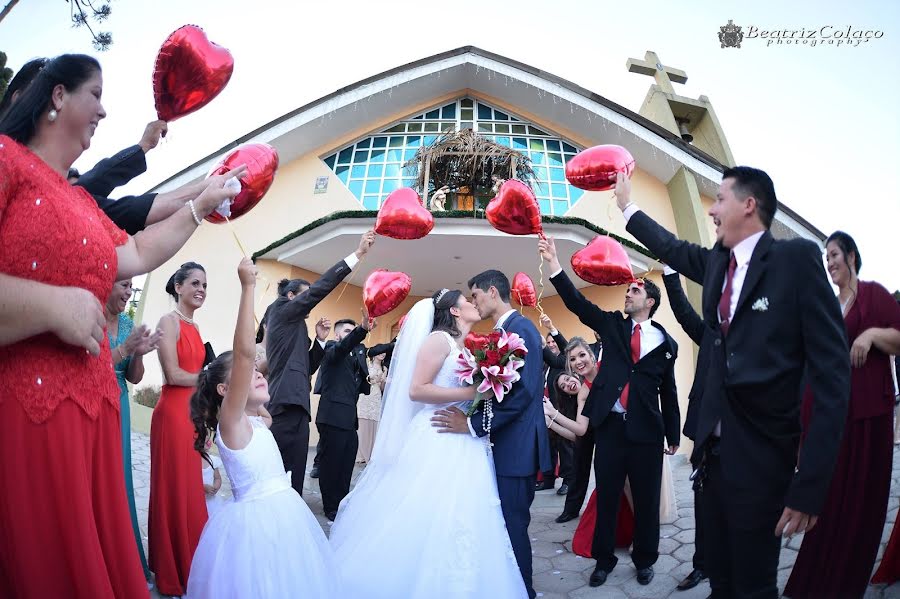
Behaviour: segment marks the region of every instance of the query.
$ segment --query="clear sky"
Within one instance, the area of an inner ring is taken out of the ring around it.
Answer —
[[[112,32],[115,41],[109,52],[98,54],[104,69],[104,103],[109,117],[99,126],[91,148],[76,164],[82,169],[138,140],[146,122],[155,118],[150,77],[156,52],[167,35],[183,24],[197,24],[235,56],[235,72],[226,90],[206,108],[171,124],[169,137],[148,156],[149,171],[119,192],[140,193],[234,139],[291,110],[356,81],[404,63],[464,45],[474,45],[551,72],[637,111],[652,79],[625,71],[627,58],[643,58],[645,50],[656,50],[664,64],[687,71],[688,84],[675,86],[678,93],[694,97],[704,93],[711,99],[738,163],[761,167],[772,175],[779,198],[827,234],[839,227],[857,238],[863,258],[862,278],[880,281],[892,291],[900,288],[897,248],[900,235],[900,91],[900,3],[870,0],[799,2],[662,1],[626,2],[457,0],[453,2],[332,0],[328,2],[294,2],[214,0],[114,0],[112,17],[101,28]],[[7,52],[13,70],[31,58],[70,52],[93,53],[88,32],[70,27],[68,6],[58,0],[21,0],[0,26],[0,50]],[[883,37],[855,46],[772,45],[746,36],[752,25],[760,29],[817,30],[826,27],[883,31]],[[730,19],[744,28],[745,38],[741,49],[720,49],[716,32]]]

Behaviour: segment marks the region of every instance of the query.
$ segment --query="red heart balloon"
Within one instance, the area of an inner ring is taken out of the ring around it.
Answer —
[[[370,274],[366,280],[363,289],[363,301],[371,318],[379,317],[391,311],[404,301],[409,294],[411,287],[411,277],[404,272],[393,272],[382,269],[377,269]]]
[[[610,236],[601,235],[596,237],[586,246],[572,255],[571,264],[576,274],[582,279],[590,283],[605,286],[613,286],[630,283],[634,280],[629,258],[625,250],[621,244]]]
[[[571,185],[587,191],[600,191],[609,190],[615,187],[617,173],[624,172],[629,178],[634,170],[635,163],[634,159],[628,150],[618,145],[598,145],[582,151],[566,164],[566,178]]]
[[[228,50],[210,41],[202,29],[194,25],[185,25],[171,34],[162,45],[157,56],[153,76],[153,86],[156,109],[160,119],[170,122],[204,107],[223,90],[231,77],[234,65],[233,57]]]
[[[491,337],[487,334],[477,333],[473,331],[468,333],[464,341],[464,345],[469,351],[473,353],[478,349],[484,348],[488,343]]]
[[[272,184],[279,162],[278,154],[275,149],[267,144],[258,143],[241,146],[229,154],[210,171],[210,176],[221,174],[246,163],[248,171],[240,181],[242,189],[233,200],[230,219],[234,220],[250,211],[255,205],[259,203]],[[214,211],[205,218],[210,222],[217,223],[224,223],[226,219]]]
[[[434,219],[431,213],[423,206],[420,198],[416,191],[410,188],[400,188],[390,193],[384,202],[378,212],[375,228],[377,234],[401,240],[418,239],[428,234],[434,228]]]
[[[537,306],[537,298],[533,281],[525,272],[517,272],[514,277],[512,285],[512,293],[513,299],[522,306],[533,307]]]
[[[503,232],[514,235],[542,234],[542,226],[540,209],[536,198],[532,190],[522,182],[514,179],[509,179],[502,184],[496,195],[487,206],[485,213],[487,219],[493,227]]]

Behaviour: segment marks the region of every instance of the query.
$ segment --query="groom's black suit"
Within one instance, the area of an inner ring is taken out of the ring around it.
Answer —
[[[551,277],[551,281],[568,309],[586,325],[600,334],[603,345],[603,363],[593,383],[582,413],[590,418],[596,446],[595,473],[597,488],[597,517],[592,552],[598,567],[608,573],[615,565],[615,526],[618,507],[626,475],[630,482],[635,510],[635,528],[632,558],[637,570],[652,566],[658,558],[660,490],[664,436],[672,447],[680,444],[680,417],[673,365],[677,357],[677,344],[657,322],[651,325],[662,332],[663,342],[636,361],[632,360],[630,343],[634,322],[620,313],[603,311],[582,295],[563,271]],[[613,412],[613,407],[621,397],[626,383],[630,388],[626,414]]]
[[[516,333],[522,338],[528,350],[524,366],[519,370],[520,378],[501,403],[493,402],[493,418],[491,422],[491,438],[501,507],[517,562],[530,597],[536,597],[532,585],[532,556],[528,528],[530,521],[530,506],[534,497],[536,472],[550,470],[549,441],[543,413],[543,362],[541,348],[541,336],[536,327],[525,317],[514,311],[499,325],[508,333]],[[470,417],[471,427],[479,437],[487,435],[483,425],[483,413],[481,408]]]
[[[807,240],[776,241],[767,230],[756,244],[726,336],[719,326],[718,307],[728,270],[730,250],[717,243],[711,250],[678,239],[639,210],[629,219],[626,229],[672,268],[703,286],[704,337],[700,347],[710,349],[706,370],[695,375],[704,379],[693,460],[704,459],[710,470],[704,488],[709,574],[714,597],[776,597],[780,539],[773,534],[784,506],[813,516],[820,513],[828,490],[846,416],[850,385],[849,348],[839,304],[827,280],[819,248]],[[813,415],[800,450],[800,404],[805,372],[814,396]],[[721,423],[721,437],[715,435],[716,423]]]

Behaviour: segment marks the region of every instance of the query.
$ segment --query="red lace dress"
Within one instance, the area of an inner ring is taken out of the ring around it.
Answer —
[[[125,489],[119,413],[119,392],[105,335],[98,358],[49,334],[42,334],[0,348],[0,597],[49,598],[148,597],[148,591],[134,543]],[[71,185],[28,149],[5,136],[0,136],[0,273],[56,286],[77,286],[92,292],[102,306],[111,290],[117,271],[116,246],[126,243],[128,237],[105,216],[87,192]]]
[[[588,558],[592,557],[592,547],[597,517],[596,490],[594,488],[574,534],[572,544],[572,549],[575,554]],[[616,527],[616,547],[627,548],[632,544],[634,528],[634,515],[630,504],[624,492],[623,492],[620,499]],[[591,382],[585,381],[586,385],[590,388]]]
[[[155,573],[156,586],[161,594],[178,596],[185,595],[192,559],[207,519],[206,499],[203,487],[201,456],[194,448],[195,429],[190,416],[189,402],[195,388],[165,384],[152,416],[150,441],[151,457],[151,477],[148,520],[149,558],[150,569]],[[179,319],[179,337],[176,345],[179,368],[191,374],[201,371],[205,356],[204,344],[196,327]]]

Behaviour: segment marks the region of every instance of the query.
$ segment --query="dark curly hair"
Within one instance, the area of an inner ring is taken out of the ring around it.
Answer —
[[[456,319],[450,311],[451,308],[456,306],[459,299],[463,294],[457,290],[449,290],[438,300],[443,290],[438,290],[432,297],[435,306],[435,310],[432,331],[444,331],[448,333],[453,337],[458,337],[461,333],[458,328]]]
[[[195,390],[190,399],[190,413],[196,434],[194,446],[204,459],[210,461],[206,446],[208,439],[214,438],[218,424],[218,414],[223,398],[218,391],[218,385],[227,381],[231,372],[233,362],[231,350],[223,353],[197,374],[198,378]]]

